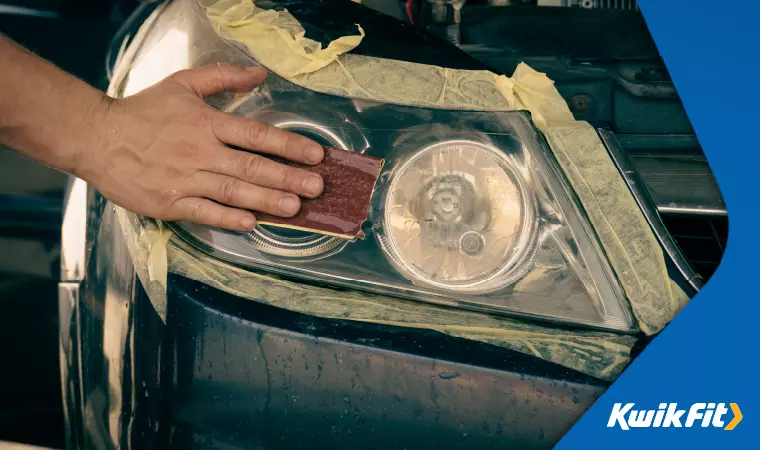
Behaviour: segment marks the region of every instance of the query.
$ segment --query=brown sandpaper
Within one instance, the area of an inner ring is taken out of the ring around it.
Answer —
[[[325,146],[325,156],[322,162],[313,166],[309,166],[295,162],[282,160],[280,162],[289,166],[303,168],[322,176],[324,183],[323,193],[315,199],[301,199],[302,203],[299,213],[293,217],[285,218],[263,213],[257,213],[258,223],[273,226],[309,231],[351,239],[364,237],[361,227],[368,215],[371,197],[384,162],[382,159],[362,154]]]

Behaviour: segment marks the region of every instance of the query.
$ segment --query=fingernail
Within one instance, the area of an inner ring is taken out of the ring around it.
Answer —
[[[316,163],[321,162],[324,156],[324,152],[323,148],[318,146],[313,146],[315,147],[310,147],[306,149],[305,154],[306,160],[311,163]]]
[[[322,179],[317,175],[311,175],[303,180],[302,185],[303,189],[307,192],[313,195],[317,195],[321,193],[322,185]]]
[[[286,196],[281,198],[279,202],[279,206],[282,211],[287,214],[294,214],[299,208],[298,200],[293,196]]]
[[[242,218],[241,225],[244,229],[251,230],[255,227],[256,223],[255,217],[250,216],[249,216]]]

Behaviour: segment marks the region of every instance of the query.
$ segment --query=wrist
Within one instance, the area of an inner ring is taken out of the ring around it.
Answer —
[[[92,100],[91,104],[84,108],[80,121],[83,137],[78,146],[71,152],[71,158],[67,162],[68,168],[63,168],[63,170],[92,183],[103,171],[102,164],[106,163],[108,152],[119,139],[121,108],[120,100],[112,98],[99,92],[98,97]]]

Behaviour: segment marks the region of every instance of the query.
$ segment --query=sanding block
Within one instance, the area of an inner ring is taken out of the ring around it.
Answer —
[[[370,202],[375,185],[384,163],[382,159],[358,153],[325,146],[325,155],[322,162],[312,167],[292,161],[280,160],[277,161],[289,166],[303,168],[322,176],[324,183],[323,193],[315,199],[302,198],[301,210],[294,217],[285,218],[263,213],[256,213],[259,224],[308,231],[350,239],[363,238],[364,234],[361,228],[369,213]]]

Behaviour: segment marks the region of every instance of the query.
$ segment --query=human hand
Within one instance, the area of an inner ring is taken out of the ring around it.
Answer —
[[[92,184],[113,203],[142,215],[164,220],[185,220],[232,230],[249,231],[257,224],[252,210],[284,217],[294,216],[300,208],[300,196],[312,199],[323,191],[323,179],[314,173],[275,162],[261,155],[272,155],[307,164],[318,164],[324,157],[323,148],[310,139],[266,124],[216,110],[204,103],[203,97],[229,90],[248,90],[261,83],[266,77],[266,69],[220,64],[178,72],[152,87],[125,99],[109,99],[102,117],[102,135],[96,147],[82,150],[77,163],[77,175]]]

